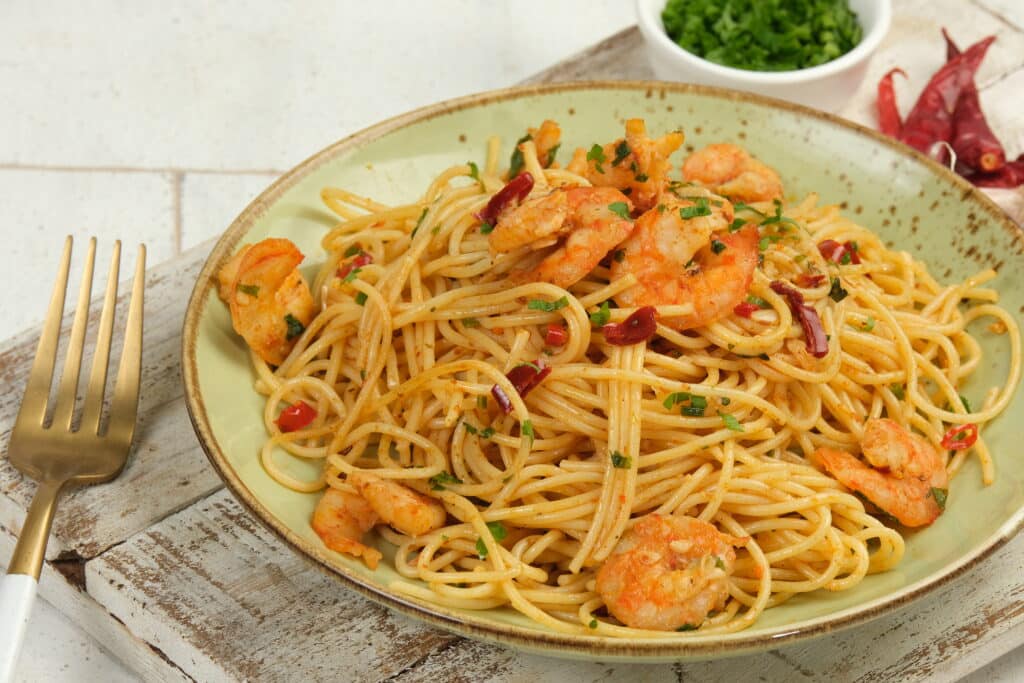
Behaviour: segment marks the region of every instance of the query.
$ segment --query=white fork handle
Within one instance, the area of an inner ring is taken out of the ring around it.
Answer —
[[[24,574],[8,574],[3,576],[0,582],[0,683],[7,683],[12,680],[37,589],[37,580],[32,576]]]

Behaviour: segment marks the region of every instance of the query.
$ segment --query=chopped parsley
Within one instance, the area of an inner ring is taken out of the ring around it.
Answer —
[[[478,429],[473,425],[467,422],[464,422],[463,425],[465,429],[469,434],[476,435],[478,434]]]
[[[480,326],[480,321],[476,318],[472,317],[469,317],[461,319],[461,323],[464,328],[474,328]]]
[[[521,424],[520,432],[521,431],[521,436],[528,437],[530,442],[530,446],[532,447],[534,440],[534,432],[532,422],[529,420],[524,420]]]
[[[520,367],[524,366],[532,368],[536,372],[541,372],[542,368],[535,363],[526,361],[527,362],[522,362],[518,363],[515,367]]]
[[[613,467],[623,469],[630,469],[632,465],[632,459],[629,457],[616,450],[611,453],[611,460]]]
[[[562,143],[558,143],[551,148],[548,153],[545,166],[550,167],[554,162],[556,158],[557,153]]]
[[[848,296],[848,291],[843,288],[839,278],[836,277],[831,280],[831,287],[828,295],[836,302],[840,302]]]
[[[241,284],[236,288],[240,291],[248,295],[253,296],[258,296],[259,291],[260,287],[256,285],[246,284]]]
[[[711,211],[706,197],[697,197],[694,201],[694,205],[680,208],[679,212],[682,219],[686,220],[698,217],[711,216]]]
[[[612,162],[612,167],[620,165],[631,152],[631,150],[627,142],[623,140],[615,147],[615,156]]]
[[[524,164],[523,152],[519,149],[519,145],[532,139],[531,135],[528,134],[518,139],[515,145],[510,160],[510,166],[508,174],[509,179],[516,177],[522,169]]]
[[[358,275],[361,272],[362,268],[354,268],[343,278],[342,283],[350,283],[355,280]]]
[[[589,315],[589,319],[594,326],[601,327],[608,323],[610,319],[610,308],[609,304],[606,300],[600,306],[597,311],[594,312]]]
[[[630,217],[628,205],[624,202],[615,202],[609,205],[608,204],[608,209],[617,215],[624,219],[629,219]]]
[[[420,215],[412,232],[411,231],[411,236],[415,236],[425,217],[428,211],[428,207],[424,207]]]
[[[476,163],[472,161],[468,161],[467,164],[470,169],[470,177],[477,181],[480,185],[482,189],[483,183],[480,177],[479,169]]]
[[[726,406],[730,405],[731,401],[732,400],[728,397],[720,397],[720,402],[722,406]]]
[[[586,160],[595,162],[595,167],[598,172],[603,174],[604,170],[601,164],[607,160],[600,144],[595,143],[588,152],[586,156]]]
[[[305,329],[305,325],[291,314],[289,313],[284,316],[284,320],[287,326],[286,340],[291,340],[301,335]]]
[[[764,236],[759,239],[758,243],[758,247],[759,251],[766,251],[772,242],[768,236]]]
[[[495,433],[495,429],[490,426],[482,430],[481,429],[479,436],[484,439],[490,439]]]
[[[725,571],[726,567],[724,562],[720,556],[715,556],[715,564],[716,568]]]
[[[743,228],[748,222],[740,218],[735,218],[729,227],[729,232],[735,232]]]
[[[358,255],[362,253],[362,249],[357,245],[351,245],[344,253],[344,257],[347,258]]]
[[[569,305],[568,298],[564,296],[555,301],[550,302],[539,299],[530,299],[526,307],[531,310],[538,310],[546,312],[553,312],[561,309]]]
[[[719,254],[727,248],[726,244],[716,239],[711,239],[711,249],[714,254]]]
[[[478,538],[475,545],[478,555],[481,560],[486,559],[488,556],[489,552],[482,538]]]
[[[764,299],[755,295],[748,295],[746,298],[746,302],[756,305],[761,309],[765,309],[770,308],[770,304]]]
[[[734,416],[728,413],[718,411],[718,414],[727,428],[733,431],[740,432],[745,432],[744,428]]]
[[[485,235],[491,233],[494,229],[494,225],[484,222],[483,222],[480,229],[480,233]]]
[[[687,392],[674,392],[667,397],[663,402],[665,408],[670,409],[677,404],[681,404],[680,411],[681,415],[693,417],[703,417],[708,404],[707,399],[703,396],[691,394]],[[690,405],[681,405],[687,403]]]
[[[476,404],[478,408],[486,410],[488,407],[488,398],[482,395],[477,397]]]
[[[764,213],[744,202],[740,201],[733,204],[734,211],[738,212],[744,210],[752,212],[759,216],[763,218],[767,216]]]
[[[958,395],[964,408],[967,413],[971,413],[972,411],[971,405],[968,399],[962,395]]]
[[[635,161],[630,164],[630,169],[634,175],[634,179],[638,182],[644,183],[649,179],[648,175],[640,172],[636,162]],[[663,212],[664,210],[660,204],[659,207],[659,211]]]
[[[773,215],[766,218],[762,221],[761,225],[766,225],[779,224],[781,228],[783,224],[788,224],[799,227],[798,225],[794,220],[782,215],[782,204],[779,199],[774,200],[775,211]]]
[[[905,387],[901,384],[890,384],[890,389],[895,396],[899,400],[903,400],[905,397]]]
[[[355,297],[355,301],[358,305],[363,306],[366,302],[369,296],[364,292],[358,292]]]
[[[428,483],[431,485],[431,489],[436,491],[445,490],[445,484],[461,484],[464,482],[447,471],[444,471],[428,479]]]
[[[930,493],[935,500],[940,510],[945,510],[948,493],[948,489],[932,487]]]
[[[872,331],[875,328],[876,320],[870,315],[862,326],[862,330],[868,332]]]
[[[598,621],[596,618],[592,618],[588,625],[590,629],[596,629],[598,626]]]
[[[688,624],[684,624],[676,629],[677,632],[684,632],[698,630],[700,626],[686,623]]]
[[[663,402],[664,407],[667,409],[671,409],[674,405],[684,403],[689,401],[691,397],[691,394],[684,392],[676,392],[669,394]]]
[[[499,542],[505,539],[508,535],[507,528],[499,521],[495,521],[493,522],[487,522],[486,525],[494,539]]]

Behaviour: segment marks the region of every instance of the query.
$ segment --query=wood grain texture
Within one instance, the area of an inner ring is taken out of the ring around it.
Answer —
[[[187,295],[211,244],[205,243],[148,273],[143,401],[137,447],[124,474],[113,483],[74,492],[62,501],[41,586],[41,594],[147,680],[259,680],[520,681],[768,681],[785,680],[890,681],[953,681],[1024,642],[1024,590],[1015,578],[1024,575],[1024,538],[1017,538],[964,576],[900,611],[865,625],[784,649],[724,660],[672,665],[631,665],[556,660],[466,640],[411,621],[359,597],[297,555],[259,525],[222,488],[192,435],[183,403],[179,364],[180,328]],[[979,73],[983,103],[1013,156],[1024,150],[1024,120],[1016,103],[1024,77],[1024,30],[1006,17],[1015,0],[904,0],[896,4],[894,27],[873,62],[867,80],[842,114],[867,125],[874,125],[872,89],[879,75],[898,63],[914,73],[911,81],[899,87],[905,109],[940,59],[938,28],[945,21],[965,41],[995,31],[1004,50]],[[530,82],[651,77],[640,35],[635,28],[618,33],[590,49],[533,77]],[[38,332],[28,332],[0,345],[0,378],[10,390],[0,398],[0,444],[6,446]],[[0,460],[0,559],[10,556],[14,537],[35,487]],[[1024,220],[1024,200],[1019,192],[1008,197]]]
[[[351,592],[290,549],[251,518],[227,491],[221,491],[135,536],[86,565],[86,584],[91,595],[134,633],[157,646],[196,680],[330,680],[343,671],[354,680],[383,680],[410,667],[434,651],[454,641],[455,637],[413,622]]]

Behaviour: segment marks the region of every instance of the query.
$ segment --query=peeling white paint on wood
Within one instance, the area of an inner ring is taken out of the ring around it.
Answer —
[[[182,399],[179,364],[180,330],[187,295],[209,247],[209,242],[149,271],[142,418],[137,447],[123,476],[111,484],[74,492],[62,501],[41,586],[42,595],[147,680],[233,680],[258,679],[440,681],[634,680],[638,681],[741,680],[953,681],[1024,643],[1024,589],[1016,586],[1024,571],[1024,537],[1016,539],[966,575],[893,615],[804,644],[729,660],[669,665],[630,665],[556,660],[462,639],[412,621],[363,599],[308,563],[253,521],[222,487],[191,434]],[[1024,126],[1012,87],[1024,77],[1024,31],[1005,17],[1010,0],[981,0],[977,2],[906,0],[897,4],[893,30],[879,51],[865,84],[842,114],[865,125],[874,125],[873,90],[878,76],[896,63],[913,70],[912,79],[900,93],[906,109],[928,76],[930,63],[941,61],[940,21],[969,38],[995,31],[1006,50],[986,64],[979,76],[983,103],[1013,156],[1024,150]],[[529,80],[535,82],[651,76],[638,31],[630,28]],[[26,333],[0,345],[0,381],[12,389],[0,398],[0,444],[6,444],[38,333]],[[18,529],[34,489],[0,458],[0,558],[8,558],[14,547],[10,530]],[[62,565],[69,580],[52,560],[63,553],[85,559]],[[1024,222],[1024,206],[1015,195],[1016,218]],[[970,14],[971,22],[961,28],[952,19]]]

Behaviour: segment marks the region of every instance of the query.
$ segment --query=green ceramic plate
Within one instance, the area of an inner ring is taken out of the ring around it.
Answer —
[[[1004,306],[1016,314],[1024,309],[1024,292],[1007,274],[1024,273],[1024,237],[997,207],[960,178],[905,147],[855,125],[807,109],[752,95],[680,84],[617,82],[543,86],[499,91],[442,103],[379,124],[333,145],[289,172],[244,210],[216,245],[197,282],[186,316],[183,347],[185,384],[190,414],[201,443],[227,485],[256,516],[291,545],[337,575],[341,584],[391,607],[456,632],[543,653],[574,657],[658,660],[731,655],[816,636],[893,610],[964,571],[1011,537],[1024,519],[1024,461],[1017,457],[1024,403],[1019,395],[1005,415],[985,430],[999,470],[996,483],[984,489],[974,461],[952,482],[949,509],[933,526],[909,536],[905,560],[896,570],[869,578],[852,591],[802,596],[764,614],[754,628],[727,636],[682,636],[669,640],[625,640],[555,634],[508,610],[481,612],[451,610],[394,595],[386,586],[397,576],[385,561],[375,573],[350,558],[326,550],[308,525],[316,496],[291,492],[273,482],[258,464],[258,452],[265,435],[261,419],[263,401],[250,389],[253,379],[245,346],[232,330],[227,308],[217,299],[213,276],[240,243],[276,235],[291,238],[307,256],[308,273],[315,271],[321,235],[336,221],[320,203],[319,190],[326,185],[343,186],[385,202],[402,202],[418,196],[440,169],[469,160],[483,161],[486,137],[498,132],[508,149],[527,126],[554,117],[565,131],[563,151],[620,135],[625,117],[642,116],[655,133],[683,127],[688,147],[734,140],[779,170],[791,197],[816,190],[825,202],[840,203],[850,215],[882,234],[886,240],[926,261],[939,279],[960,278],[990,265],[1004,273],[996,283]],[[987,355],[964,393],[978,402],[987,388],[1007,376],[1007,339],[980,331]]]

